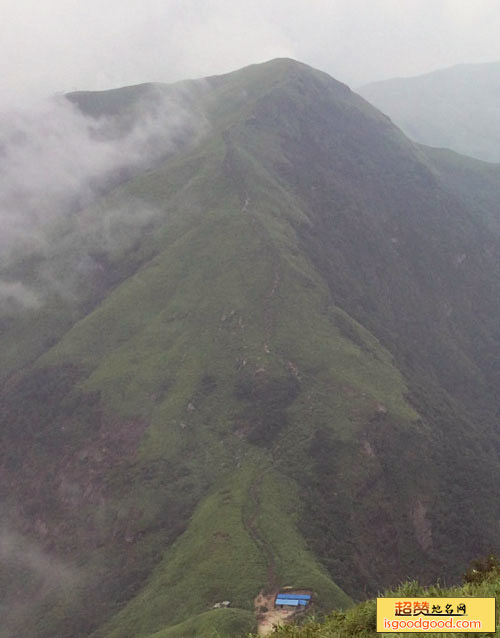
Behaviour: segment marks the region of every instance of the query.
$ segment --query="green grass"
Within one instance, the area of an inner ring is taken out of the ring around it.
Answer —
[[[208,611],[179,624],[155,633],[147,638],[190,638],[198,636],[209,638],[220,638],[223,636],[243,636],[252,631],[255,626],[255,618],[254,614],[238,609],[227,608]]]
[[[149,425],[127,461],[109,467],[100,480],[106,483],[106,512],[90,507],[80,508],[79,520],[92,522],[109,545],[116,530],[142,539],[134,554],[134,566],[148,556],[139,592],[126,601],[114,591],[110,597],[109,620],[98,632],[107,638],[145,636],[208,611],[217,600],[231,599],[233,608],[252,613],[253,601],[261,589],[269,588],[268,559],[272,555],[277,586],[292,583],[314,590],[320,608],[344,607],[351,602],[318,560],[302,535],[301,520],[305,515],[302,488],[309,478],[317,482],[317,469],[307,454],[316,429],[325,429],[350,442],[379,404],[406,424],[417,416],[404,400],[406,386],[385,348],[369,333],[330,303],[327,285],[297,249],[298,238],[293,225],[304,220],[300,201],[283,190],[269,174],[255,168],[244,150],[235,143],[232,158],[246,176],[246,188],[252,188],[251,211],[243,215],[240,189],[223,171],[220,142],[206,143],[207,160],[186,159],[188,167],[150,173],[117,190],[110,198],[113,207],[133,192],[147,192],[149,201],[160,200],[170,223],[145,240],[140,254],[149,257],[136,272],[115,287],[95,309],[80,320],[36,363],[39,370],[77,363],[81,371],[72,393],[98,397],[102,411],[118,424],[141,423]],[[158,558],[158,549],[148,555],[148,542],[154,543],[162,526],[168,538],[184,531]],[[253,503],[250,489],[262,469],[271,470],[259,485],[258,503]],[[259,536],[256,542],[246,525],[254,514]],[[186,182],[179,193],[173,185],[180,175]],[[83,438],[86,431],[80,421],[73,426]],[[362,406],[353,413],[352,393]],[[337,316],[343,316],[343,332],[338,326]]]
[[[289,585],[296,588],[312,590],[318,608],[326,610],[333,608],[344,609],[352,605],[352,600],[334,582],[308,546],[298,529],[298,524],[302,506],[298,488],[293,480],[274,471],[264,474],[259,490],[259,514],[256,522],[263,537],[272,549],[279,589]]]
[[[206,612],[217,602],[229,599],[233,608],[253,611],[253,599],[265,582],[266,571],[263,559],[244,526],[242,512],[254,474],[251,467],[244,466],[225,487],[210,495],[197,509],[186,531],[165,553],[164,557],[139,595],[130,602],[124,610],[114,617],[102,634],[108,638],[135,636],[146,636],[167,626],[182,622],[195,615]]]
[[[186,531],[166,553],[141,593],[114,617],[101,634],[107,638],[145,636],[163,627],[182,622],[198,614],[204,614],[216,602],[231,600],[231,608],[254,612],[254,599],[261,590],[291,584],[313,590],[319,609],[343,608],[353,603],[331,579],[305,544],[297,529],[297,511],[300,506],[297,488],[292,481],[270,470],[269,460],[264,454],[247,452],[241,467],[225,480],[225,486],[206,498],[195,512]],[[269,555],[273,560],[274,582],[269,584]],[[226,633],[220,628],[220,635],[231,637],[233,633]],[[201,630],[191,636],[205,636]]]
[[[278,637],[305,638],[367,638],[379,636],[391,636],[395,634],[376,632],[376,600],[369,600],[342,612],[334,612],[321,620],[308,619],[301,625],[291,625],[277,630],[270,635]],[[455,597],[459,598],[476,597],[496,597],[496,617],[498,622],[500,606],[500,580],[498,570],[494,570],[480,583],[466,583],[461,586],[451,587],[437,586],[425,587],[420,585],[415,581],[407,582],[394,589],[386,591],[381,595],[388,597]],[[471,633],[455,632],[457,633],[425,632],[425,635],[444,638],[451,636],[467,638]],[[401,636],[405,636],[409,638],[416,634],[401,632],[397,633]],[[500,635],[500,628],[497,624],[497,629],[494,635]],[[494,634],[476,633],[475,635],[490,636]]]
[[[317,609],[348,608],[351,600],[414,573],[429,578],[442,571],[455,578],[468,554],[495,538],[495,421],[490,389],[496,386],[496,265],[481,261],[483,243],[474,235],[463,207],[448,208],[443,190],[428,182],[428,167],[418,164],[419,153],[382,117],[327,77],[285,60],[216,80],[205,105],[214,125],[199,145],[116,188],[90,208],[53,229],[55,240],[46,258],[55,272],[70,273],[97,243],[101,277],[97,282],[76,278],[75,296],[19,320],[2,323],[6,337],[0,344],[8,380],[0,398],[1,459],[11,478],[0,487],[2,500],[18,516],[21,502],[28,529],[47,529],[46,546],[63,561],[76,562],[83,572],[74,598],[44,605],[31,615],[39,622],[17,633],[38,638],[149,638],[153,633],[206,635],[212,626],[224,637],[247,630],[258,591],[288,585],[312,589]],[[115,211],[136,206],[138,200],[154,211],[145,223],[106,246],[99,237]],[[473,267],[462,276],[453,260],[472,235]],[[212,611],[214,602],[231,600],[231,610]],[[421,548],[427,525],[433,546]]]

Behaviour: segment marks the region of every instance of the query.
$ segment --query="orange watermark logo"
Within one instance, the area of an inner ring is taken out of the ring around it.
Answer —
[[[496,627],[495,608],[495,598],[401,598],[377,598],[377,632],[458,632],[495,632]]]

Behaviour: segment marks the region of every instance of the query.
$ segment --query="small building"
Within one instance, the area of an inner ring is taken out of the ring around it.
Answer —
[[[310,602],[311,598],[311,594],[301,594],[290,592],[285,593],[277,593],[275,601],[275,607],[283,609],[287,608],[292,609],[297,609],[306,607]]]

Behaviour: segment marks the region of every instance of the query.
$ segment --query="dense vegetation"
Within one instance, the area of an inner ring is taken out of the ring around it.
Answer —
[[[497,428],[499,375],[500,249],[496,168],[413,145],[382,114],[330,77],[286,59],[179,87],[208,124],[203,138],[177,145],[177,151],[111,184],[91,206],[57,221],[49,230],[52,241],[42,254],[20,256],[2,269],[2,279],[43,286],[47,272],[62,278],[39,307],[1,315],[0,482],[2,561],[0,603],[5,619],[0,637],[51,638],[164,638],[183,635],[204,636],[213,628],[230,637],[255,630],[254,601],[258,593],[289,585],[314,590],[317,610],[341,609],[410,575],[428,584],[439,577],[453,583],[474,555],[497,548],[499,445]],[[136,116],[147,87],[71,97],[91,116],[118,114],[120,123]],[[212,608],[222,600],[232,601],[230,611]],[[118,211],[128,210],[125,232]],[[103,229],[116,240],[102,242]]]
[[[271,635],[295,638],[365,638],[379,636],[376,630],[376,600],[368,600],[344,612],[334,612],[322,619],[304,618],[301,624],[290,625],[276,629]],[[448,587],[437,585],[429,587],[423,587],[415,581],[407,582],[394,589],[386,591],[382,595],[389,597],[493,597],[497,599],[496,608],[497,620],[500,607],[500,572],[498,560],[493,556],[483,561],[478,561],[466,572],[463,586]],[[471,633],[454,633],[424,632],[430,636],[462,636],[466,638]],[[416,634],[397,632],[401,636],[413,636]],[[483,636],[494,634],[474,633]]]

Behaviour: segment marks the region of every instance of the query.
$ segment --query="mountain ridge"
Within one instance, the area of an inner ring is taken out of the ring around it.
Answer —
[[[51,323],[45,351],[7,376],[1,395],[3,506],[16,533],[36,539],[48,554],[85,566],[64,596],[55,586],[27,618],[12,618],[13,630],[28,636],[146,637],[186,622],[204,636],[226,611],[209,609],[220,600],[231,600],[231,621],[222,630],[227,636],[254,629],[254,600],[260,591],[291,584],[313,590],[318,609],[349,606],[351,599],[411,574],[430,580],[440,575],[457,551],[462,558],[447,573],[453,579],[474,553],[494,542],[495,494],[491,485],[498,459],[498,442],[494,427],[497,407],[495,358],[499,345],[494,323],[498,297],[498,235],[495,182],[474,162],[476,191],[490,185],[479,206],[455,186],[457,165],[409,141],[382,115],[340,83],[296,63],[280,61],[206,81],[192,100],[209,121],[205,136],[117,186],[89,212],[78,213],[90,222],[131,201],[154,211],[130,244],[126,233],[116,245],[94,257],[100,288],[83,288],[78,307],[57,299],[65,329]],[[69,227],[66,248],[56,245],[49,257],[60,269],[74,269],[82,242],[81,229]],[[17,333],[18,323],[6,322],[6,335]],[[38,327],[41,308],[32,311]],[[461,180],[473,171],[462,166]]]
[[[497,151],[498,145],[499,94],[498,85],[500,62],[458,65],[409,78],[397,78],[371,83],[359,88],[358,92],[371,103],[385,112],[412,140],[435,147],[444,147],[482,160],[499,163],[500,159]]]

